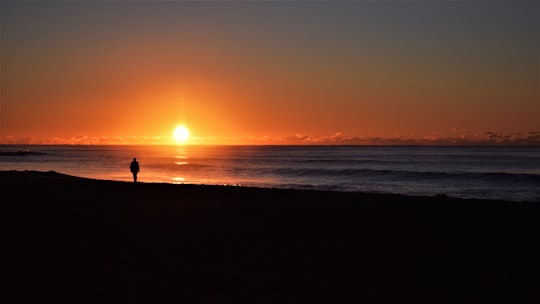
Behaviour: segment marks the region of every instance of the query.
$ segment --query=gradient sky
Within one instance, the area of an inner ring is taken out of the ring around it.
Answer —
[[[32,2],[2,1],[0,5],[1,65],[0,143],[170,143],[174,126],[184,123],[191,131],[192,143],[366,143],[431,140],[456,142],[486,140],[540,144],[540,94],[539,1],[348,1],[344,2],[276,1],[170,1]]]

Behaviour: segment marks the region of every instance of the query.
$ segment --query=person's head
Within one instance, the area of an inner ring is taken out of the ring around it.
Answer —
[[[133,161],[136,161],[136,158],[133,158]]]

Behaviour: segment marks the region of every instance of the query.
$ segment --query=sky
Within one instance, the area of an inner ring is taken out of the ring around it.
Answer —
[[[45,144],[174,144],[173,129],[182,124],[190,130],[189,144],[451,144],[484,143],[540,145],[540,1],[255,1],[2,1],[0,8],[0,144],[22,143]]]

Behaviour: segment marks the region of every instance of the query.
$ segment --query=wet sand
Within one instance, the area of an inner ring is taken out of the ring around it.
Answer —
[[[540,204],[497,201],[452,199],[447,197],[412,197],[391,195],[249,188],[245,187],[131,183],[84,179],[51,172],[20,171],[0,171],[2,195],[3,253],[2,278],[6,302],[141,303],[475,303],[495,300],[511,303],[537,302],[539,277]]]

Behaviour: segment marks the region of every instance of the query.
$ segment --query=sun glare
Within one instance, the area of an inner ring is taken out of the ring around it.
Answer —
[[[177,143],[185,143],[189,138],[189,131],[185,126],[181,125],[175,128],[173,134],[174,138]]]

